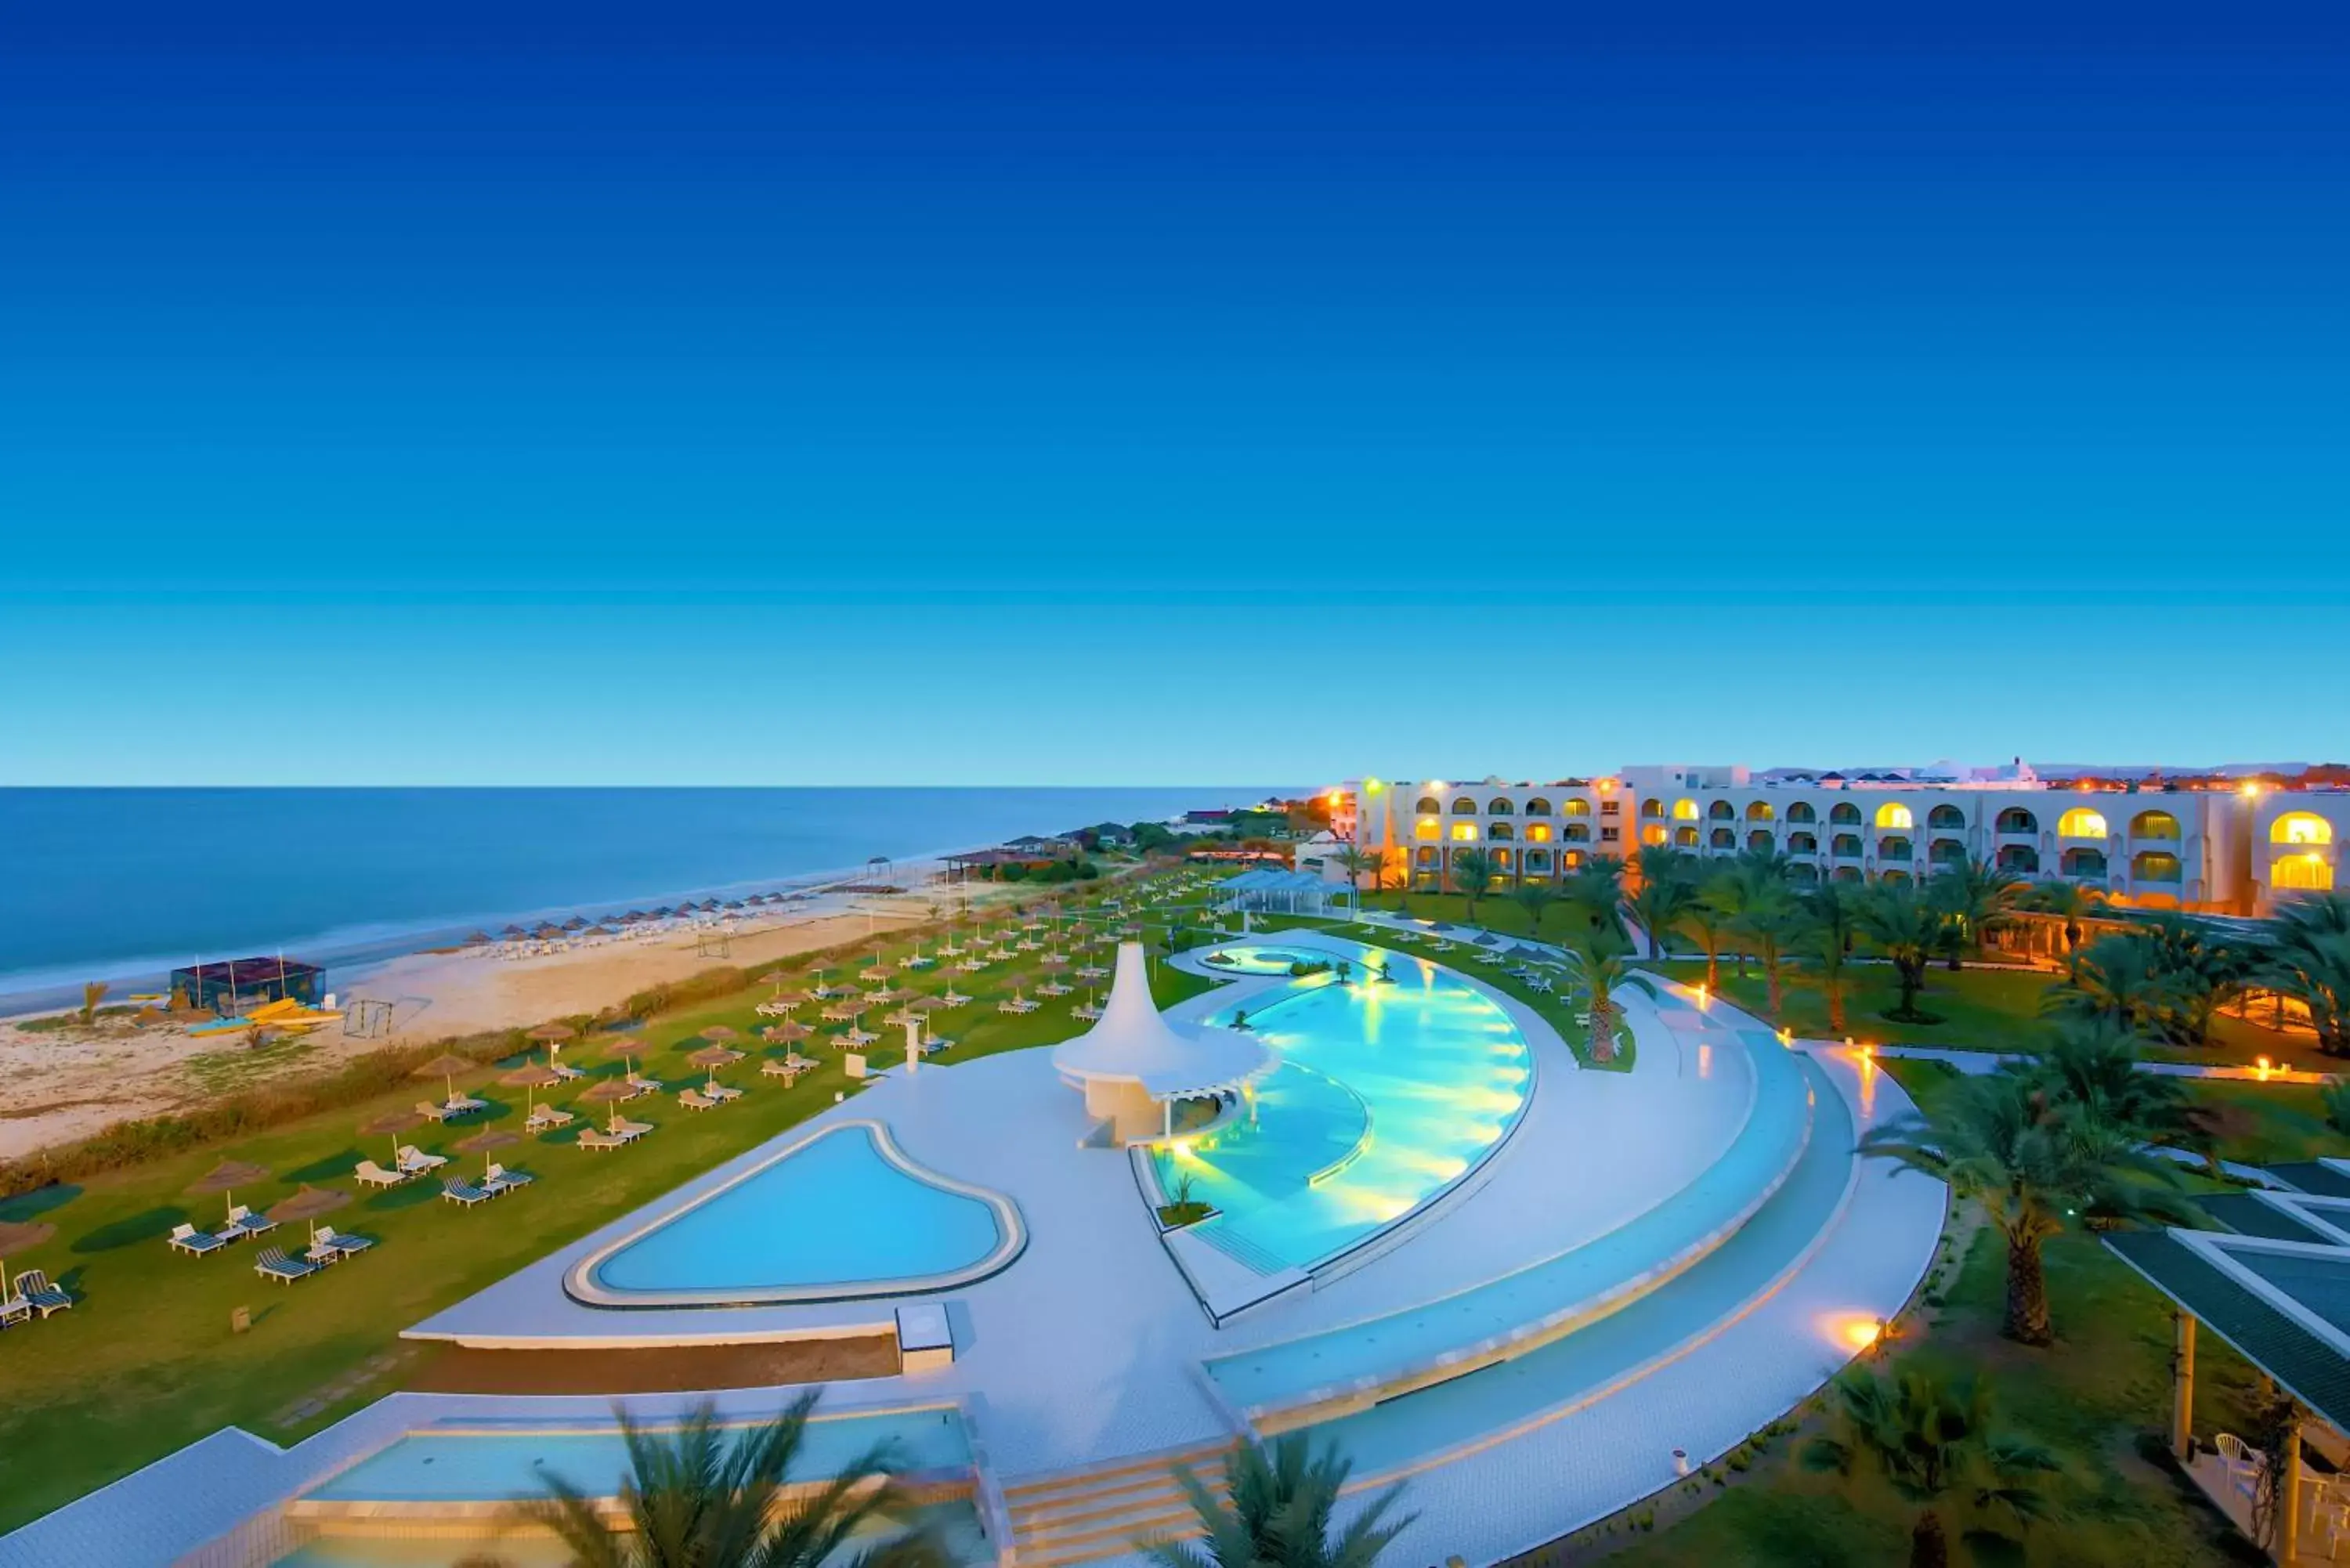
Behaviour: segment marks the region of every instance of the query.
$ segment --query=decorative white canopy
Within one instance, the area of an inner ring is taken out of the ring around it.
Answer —
[[[1179,1030],[1165,1021],[1150,997],[1142,948],[1137,941],[1119,944],[1112,988],[1101,1017],[1087,1033],[1055,1047],[1054,1064],[1063,1077],[1079,1085],[1110,1081],[1136,1083],[1154,1100],[1233,1088],[1277,1066],[1279,1054],[1249,1033],[1213,1027]]]

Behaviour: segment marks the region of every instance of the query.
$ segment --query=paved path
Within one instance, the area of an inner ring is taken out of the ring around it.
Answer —
[[[2318,1085],[2333,1081],[2336,1075],[2284,1068],[2265,1069],[2217,1064],[2139,1061],[2137,1070],[2160,1075],[2203,1080],[2277,1084]],[[1989,1074],[2007,1063],[2028,1060],[2024,1054],[1891,1044],[1872,1046],[1875,1056],[1943,1062],[1968,1075]],[[1843,1049],[1841,1042],[1805,1040],[1800,1043],[1808,1049]]]

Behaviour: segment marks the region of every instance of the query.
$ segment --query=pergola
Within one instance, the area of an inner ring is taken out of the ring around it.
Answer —
[[[2331,1431],[2312,1431],[2297,1419],[2283,1451],[2295,1459],[2286,1470],[2266,1546],[2277,1563],[2294,1568],[2333,1560],[2305,1546],[2323,1511],[2350,1504],[2350,1490],[2307,1472],[2298,1459],[2303,1440],[2338,1453],[2350,1431],[2350,1161],[2324,1159],[2273,1167],[2270,1174],[2299,1190],[2263,1189],[2205,1196],[2197,1202],[2224,1231],[2178,1229],[2112,1232],[2104,1244],[2174,1303],[2177,1314],[2169,1444],[2194,1480],[2249,1536],[2254,1536],[2252,1499],[2262,1482],[2259,1471],[2192,1438],[2196,1343],[2206,1327],[2267,1375]]]
[[[1326,912],[1335,893],[1344,898],[1353,891],[1313,873],[1265,868],[1247,870],[1226,880],[1216,888],[1217,906],[1220,909],[1319,915]]]

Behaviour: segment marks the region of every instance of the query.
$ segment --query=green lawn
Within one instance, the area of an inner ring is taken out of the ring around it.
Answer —
[[[1413,892],[1409,897],[1395,891],[1364,895],[1362,901],[1365,909],[1392,911],[1417,919],[1461,924],[1472,924],[1504,935],[1534,937],[1550,942],[1564,942],[1586,917],[1583,904],[1568,899],[1555,898],[1544,909],[1539,931],[1533,929],[1524,908],[1501,893],[1488,894],[1478,901],[1474,920],[1470,919],[1467,900],[1458,893]]]
[[[2004,1420],[2020,1434],[2052,1448],[2063,1466],[2045,1489],[2050,1514],[2026,1533],[2027,1562],[2067,1568],[2168,1568],[2260,1559],[2234,1556],[2219,1517],[2137,1450],[2138,1437],[2166,1428],[2172,1323],[2168,1303],[2085,1232],[2060,1236],[2046,1251],[2048,1282],[2061,1343],[2048,1352],[2025,1349],[1998,1336],[2003,1298],[2004,1247],[1994,1231],[1980,1228],[1940,1306],[1926,1303],[1884,1354],[1948,1372],[1973,1368],[1994,1379]],[[1874,1480],[1810,1475],[1792,1461],[1807,1430],[1776,1438],[1736,1483],[1721,1489],[1701,1477],[1695,1496],[1670,1494],[1665,1515],[1711,1499],[1610,1560],[1635,1568],[1671,1568],[1693,1563],[1733,1568],[1870,1568],[1904,1558],[1911,1511]],[[2197,1429],[2206,1435],[2241,1423],[2252,1370],[2212,1335],[2199,1342]],[[1929,1108],[1955,1078],[1931,1063],[1888,1063],[1889,1069]]]
[[[224,1158],[268,1167],[274,1179],[235,1196],[262,1209],[305,1181],[352,1190],[351,1168],[364,1155],[388,1164],[395,1139],[357,1137],[362,1121],[439,1093],[438,1082],[178,1157],[0,1201],[0,1218],[56,1224],[57,1238],[16,1262],[47,1268],[79,1298],[70,1313],[0,1337],[1,1531],[10,1529],[224,1425],[238,1424],[276,1443],[294,1441],[400,1384],[397,1332],[827,1106],[850,1083],[821,1037],[801,1048],[825,1064],[787,1091],[743,1061],[725,1075],[749,1093],[725,1109],[689,1114],[667,1096],[634,1101],[628,1113],[659,1129],[634,1147],[596,1155],[569,1147],[570,1130],[499,1149],[496,1157],[539,1178],[530,1189],[469,1212],[442,1202],[430,1180],[362,1197],[330,1218],[338,1227],[378,1238],[375,1251],[293,1286],[270,1285],[252,1272],[252,1242],[195,1259],[170,1252],[163,1238],[182,1220],[217,1225],[224,1200],[182,1190]],[[959,1041],[950,1061],[1048,1044],[1079,1031],[1064,1001],[1024,1018],[996,1014],[993,1004],[1019,984],[1035,994],[1042,954],[1021,954],[1019,962],[954,978],[975,1003],[939,1016],[941,1033]],[[650,1021],[639,1033],[652,1049],[640,1070],[676,1087],[698,1075],[681,1060],[703,1025],[728,1023],[754,1044],[755,1006],[772,989],[763,985]],[[485,1070],[461,1076],[458,1085],[494,1102],[487,1125],[519,1128],[525,1098]],[[400,1136],[478,1173],[483,1156],[457,1157],[451,1145],[485,1125],[480,1117],[446,1130],[426,1127]],[[1162,1006],[1216,984],[1160,964],[1153,988]],[[608,1072],[600,1053],[574,1049],[568,1059]],[[231,1333],[232,1308],[252,1310],[251,1332]],[[946,977],[930,969],[910,983],[941,990]],[[911,946],[904,936],[883,946],[891,962]],[[836,979],[858,965],[833,960]]]
[[[2350,1154],[2350,1139],[2328,1127],[2317,1088],[2304,1085],[2244,1082],[2198,1082],[2189,1085],[2189,1099],[2210,1109],[2221,1158],[2259,1164]]]

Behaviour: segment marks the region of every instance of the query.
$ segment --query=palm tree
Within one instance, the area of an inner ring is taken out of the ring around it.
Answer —
[[[1529,923],[1529,934],[1540,938],[1542,919],[1546,909],[1556,899],[1555,892],[1546,880],[1523,881],[1512,890],[1511,897],[1526,913]]]
[[[2137,1037],[2103,1020],[2063,1023],[2044,1048],[2025,1061],[2010,1064],[2008,1070],[2022,1075],[2046,1091],[2053,1102],[2078,1107],[2092,1117],[2149,1140],[2185,1145],[2200,1141],[2201,1127],[2193,1103],[2178,1078],[2139,1070]]]
[[[2105,900],[2103,893],[2069,879],[2058,879],[2039,884],[2030,894],[2029,907],[2035,911],[2061,919],[2069,968],[2076,969],[2083,934],[2082,920]]]
[[[1454,884],[1466,898],[1468,923],[1475,924],[1478,901],[1490,890],[1495,875],[1493,864],[1486,851],[1476,847],[1457,852],[1452,857],[1451,872]]]
[[[2056,1104],[2027,1073],[1964,1078],[1953,1086],[1932,1120],[1914,1113],[1863,1139],[1861,1152],[1898,1161],[1948,1183],[1957,1197],[1976,1199],[2008,1245],[2004,1334],[2028,1345],[2047,1346],[2054,1341],[2042,1255],[2046,1240],[2063,1231],[2067,1216],[2094,1214],[2106,1219],[2189,1217],[2150,1185],[2176,1181],[2175,1167],[2141,1150],[2136,1132],[2103,1120],[2078,1106]]]
[[[727,1430],[706,1402],[671,1430],[639,1425],[624,1410],[617,1411],[630,1464],[619,1494],[631,1528],[616,1532],[580,1490],[553,1472],[545,1476],[546,1498],[522,1506],[530,1518],[554,1530],[582,1568],[809,1568],[833,1560],[858,1530],[899,1516],[908,1501],[893,1477],[894,1451],[883,1443],[855,1458],[810,1498],[786,1502],[782,1492],[818,1396],[811,1391],[768,1425]],[[861,1554],[856,1561],[864,1568],[944,1568],[950,1557],[932,1532],[919,1527]]]
[[[1594,1063],[1612,1063],[1617,1055],[1616,1027],[1619,1015],[1612,996],[1627,979],[1626,942],[1619,931],[1604,928],[1586,936],[1575,948],[1582,976],[1589,992],[1589,1047]]]
[[[1734,932],[1755,942],[1756,954],[1765,968],[1771,1012],[1774,1017],[1783,1010],[1782,965],[1785,946],[1795,937],[1802,916],[1788,879],[1788,862],[1774,851],[1751,851],[1739,856],[1714,888],[1714,901]],[[1743,950],[1742,946],[1741,968],[1743,974]]]
[[[1720,992],[1720,958],[1730,919],[1718,883],[1693,888],[1681,923],[1696,938],[1706,960],[1705,986],[1710,992]]]
[[[1895,966],[1901,996],[1898,1004],[1887,1016],[1900,1022],[1939,1022],[1917,1011],[1915,1000],[1923,987],[1925,968],[1941,946],[1948,916],[1920,893],[1915,883],[1906,880],[1881,881],[1868,888],[1854,909],[1855,927],[1873,942]]]
[[[2023,1525],[2041,1516],[2043,1505],[2033,1479],[2061,1468],[2052,1453],[1998,1428],[1987,1382],[1969,1374],[1945,1382],[1914,1367],[1886,1379],[1856,1366],[1837,1378],[1834,1386],[1838,1432],[1812,1438],[1801,1453],[1804,1468],[1847,1476],[1863,1462],[1879,1473],[1898,1498],[1919,1511],[1913,1524],[1908,1561],[1912,1568],[1946,1568],[1950,1550],[1941,1511],[1954,1506],[1978,1511],[1999,1510]]]
[[[1621,897],[1624,863],[1618,857],[1596,855],[1586,858],[1570,876],[1564,890],[1565,897],[1583,907],[1588,928],[1594,933],[1615,919]]]
[[[1347,873],[1349,886],[1359,894],[1361,878],[1367,872],[1376,877],[1380,867],[1382,857],[1378,850],[1367,850],[1355,844],[1349,843],[1341,847],[1334,857],[1338,867]]]
[[[1368,1568],[1418,1515],[1389,1521],[1386,1517],[1402,1494],[1399,1485],[1375,1496],[1342,1530],[1332,1532],[1333,1517],[1351,1466],[1333,1446],[1312,1457],[1303,1435],[1290,1434],[1271,1444],[1243,1442],[1227,1456],[1224,1466],[1226,1501],[1219,1501],[1187,1467],[1174,1471],[1199,1522],[1201,1538],[1196,1544],[1157,1541],[1136,1543],[1163,1568]]]
[[[2262,981],[2306,1006],[2320,1050],[2331,1055],[2350,1052],[2350,898],[2337,893],[2301,897],[2282,905],[2266,923],[2254,964]]]
[[[1943,867],[1929,881],[1927,890],[1950,919],[1950,966],[1955,972],[1962,968],[1962,951],[1969,947],[1980,961],[1991,931],[2008,920],[2026,890],[2026,882],[1977,857]]]
[[[1625,899],[1627,909],[1644,933],[1649,961],[1659,958],[1662,935],[1689,913],[1696,897],[1696,888],[1679,871],[1659,872],[1648,870],[1647,859],[1655,850],[1643,852],[1643,878],[1638,889]]]
[[[1853,900],[1835,883],[1822,882],[1801,895],[1804,920],[1796,939],[1818,975],[1831,1032],[1841,1034],[1846,1027],[1845,1002],[1845,971],[1856,933]]]

